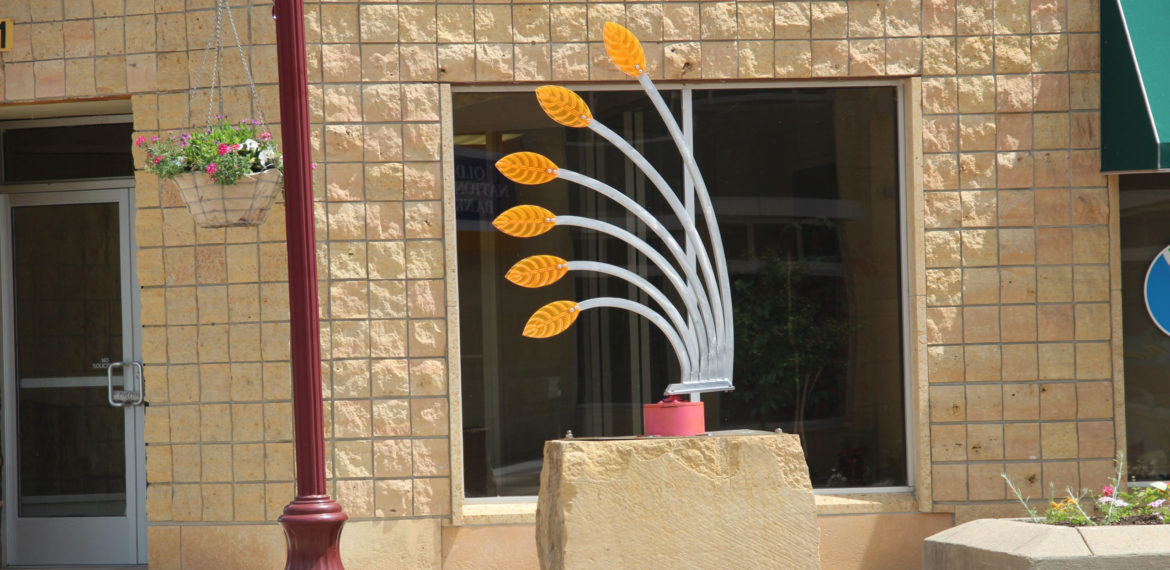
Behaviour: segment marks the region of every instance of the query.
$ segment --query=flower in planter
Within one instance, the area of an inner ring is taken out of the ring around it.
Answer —
[[[1170,484],[1158,481],[1145,486],[1132,485],[1128,490],[1122,492],[1124,457],[1116,459],[1117,471],[1110,484],[1105,484],[1093,499],[1082,502],[1084,495],[1076,495],[1070,487],[1066,489],[1067,496],[1063,501],[1052,500],[1046,512],[1041,515],[1029,503],[1030,498],[1026,498],[1006,474],[1002,474],[1010,489],[1025,508],[1033,522],[1078,526],[1150,524],[1165,524],[1170,522]],[[1051,489],[1050,496],[1055,497],[1055,489]]]
[[[148,139],[140,135],[134,143],[145,150],[147,154],[145,165],[146,170],[166,179],[187,173],[206,173],[215,184],[232,185],[245,176],[282,167],[281,156],[270,132],[257,132],[261,123],[256,120],[247,120],[236,123],[225,122],[222,117],[217,117],[217,122],[201,131],[186,132],[176,135],[170,133],[164,138],[153,136]]]

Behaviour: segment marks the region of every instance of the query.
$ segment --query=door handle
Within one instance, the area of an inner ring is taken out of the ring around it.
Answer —
[[[107,387],[108,401],[112,406],[121,407],[128,405],[141,405],[144,401],[144,388],[143,363],[136,361],[126,361],[124,362],[111,362],[107,368]],[[137,385],[137,391],[127,389],[115,390],[113,386],[113,373],[115,368],[124,368],[128,366],[132,367],[131,382],[123,382],[123,388],[130,388],[131,383]]]

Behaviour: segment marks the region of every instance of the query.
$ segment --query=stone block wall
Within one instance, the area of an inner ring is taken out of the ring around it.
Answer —
[[[305,2],[314,153],[326,431],[332,494],[357,523],[397,520],[438,541],[437,524],[450,521],[462,490],[451,468],[462,449],[450,426],[458,424],[458,378],[448,343],[457,329],[447,198],[452,199],[444,86],[629,81],[608,63],[600,35],[607,19],[625,24],[644,42],[651,74],[659,81],[800,80],[903,78],[908,100],[922,102],[907,118],[908,164],[909,217],[911,306],[913,391],[918,493],[916,507],[967,517],[1019,514],[998,474],[1005,471],[1032,497],[1047,493],[1048,484],[1099,487],[1125,437],[1114,396],[1121,371],[1116,196],[1099,173],[1098,0],[781,0],[758,2]],[[259,229],[197,230],[175,194],[142,171],[137,175],[137,257],[149,399],[146,422],[151,567],[197,567],[178,537],[203,525],[271,522],[293,495],[283,214],[279,204]],[[118,97],[131,98],[136,131],[147,136],[181,128],[215,11],[212,0],[6,0],[1,17],[15,18],[15,50],[0,54],[0,92],[3,105]],[[271,124],[278,120],[271,2],[233,0],[233,12],[251,59],[262,104],[253,106],[238,62],[225,61],[224,115],[236,120],[262,113]],[[192,104],[196,124],[203,122],[208,100],[201,93]]]

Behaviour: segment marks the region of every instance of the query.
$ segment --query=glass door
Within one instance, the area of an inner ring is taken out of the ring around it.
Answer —
[[[48,192],[8,195],[4,276],[5,377],[5,482],[6,562],[15,565],[133,564],[140,561],[140,459],[142,379],[135,352],[135,327],[128,216],[129,190],[95,190],[80,192]]]

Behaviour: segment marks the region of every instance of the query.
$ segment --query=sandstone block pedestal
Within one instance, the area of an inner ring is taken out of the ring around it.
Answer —
[[[738,431],[679,438],[564,439],[546,442],[537,514],[537,548],[543,569],[608,568],[819,568],[819,539],[814,500],[807,467],[796,435]]]

